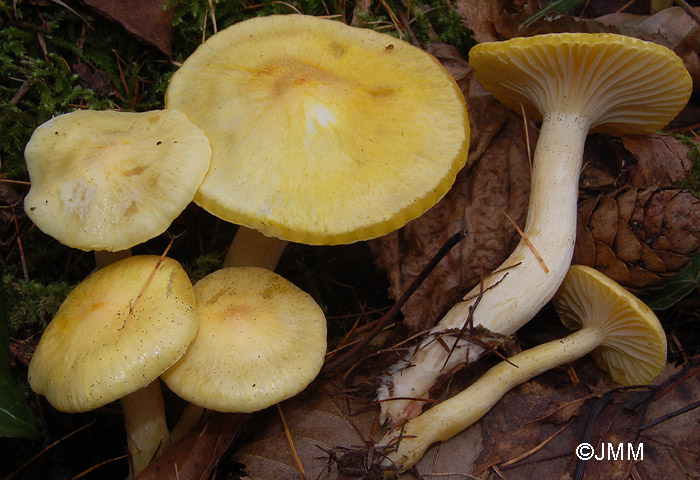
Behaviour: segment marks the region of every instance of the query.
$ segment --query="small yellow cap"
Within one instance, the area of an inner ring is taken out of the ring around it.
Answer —
[[[197,330],[194,290],[185,272],[177,261],[166,257],[160,262],[159,256],[133,256],[105,267],[91,274],[70,293],[43,334],[29,367],[29,384],[35,392],[46,397],[50,404],[61,411],[78,412],[91,410],[121,398],[149,384],[183,355]],[[149,279],[155,268],[155,274]]]
[[[161,234],[192,200],[209,166],[212,151],[207,137],[179,111],[156,111],[140,113],[86,110],[73,112],[52,118],[36,129],[25,149],[25,156],[32,187],[25,199],[25,211],[39,229],[66,245],[83,250],[124,250]]]
[[[599,366],[610,373],[614,381],[624,385],[637,385],[650,383],[660,374],[666,363],[666,353],[667,345],[665,332],[653,311],[640,300],[604,274],[590,267],[572,264],[563,283],[553,299],[554,306],[562,322],[567,328],[574,329],[591,324],[596,324],[602,327],[604,337],[601,343],[591,354]]]
[[[161,377],[173,392],[192,403],[213,410],[227,412],[251,412],[260,410],[293,396],[303,390],[319,373],[326,350],[326,321],[323,312],[312,297],[282,277],[269,270],[253,267],[221,269],[203,278],[195,286],[199,324],[199,330],[187,353]]]

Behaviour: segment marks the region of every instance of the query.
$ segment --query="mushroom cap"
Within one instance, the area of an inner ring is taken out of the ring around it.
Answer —
[[[602,329],[603,341],[591,354],[599,366],[610,373],[614,381],[624,385],[648,384],[660,374],[666,362],[666,335],[658,319],[651,309],[640,300],[607,276],[592,268],[580,265],[572,265],[569,270],[563,283],[553,299],[554,306],[562,322],[567,328],[574,329],[584,326],[596,324]]]
[[[470,50],[469,61],[479,82],[500,102],[519,113],[522,105],[529,117],[539,120],[546,114],[579,112],[588,117],[592,130],[618,135],[651,133],[672,121],[688,101],[692,88],[692,80],[681,59],[666,47],[634,38],[615,34],[562,33],[512,39],[507,41],[481,43]]]
[[[221,269],[207,276],[195,284],[199,325],[198,333],[184,356],[161,377],[173,392],[190,402],[212,410],[227,412],[251,412],[263,409],[299,393],[315,378],[321,368],[326,350],[326,321],[322,310],[311,297],[287,280],[271,271],[255,267]]]
[[[124,250],[161,234],[192,200],[209,166],[211,150],[207,136],[180,111],[155,111],[140,113],[86,110],[69,113],[52,118],[36,129],[25,149],[27,167],[32,184],[25,200],[25,212],[39,228],[67,246],[84,250]]]
[[[449,190],[468,153],[469,125],[463,95],[449,73],[429,54],[391,36],[329,20],[299,15],[281,15],[249,19],[221,31],[202,44],[173,76],[166,93],[167,107],[181,110],[211,138],[213,163],[194,201],[221,219],[256,229],[265,235],[308,244],[342,244],[377,237],[396,229],[422,214]]]
[[[50,404],[61,411],[78,412],[91,410],[123,397],[149,384],[183,355],[197,330],[194,290],[185,272],[178,262],[172,259],[155,256],[133,256],[105,267],[91,274],[69,294],[44,332],[29,367],[29,383],[34,392],[45,395]]]

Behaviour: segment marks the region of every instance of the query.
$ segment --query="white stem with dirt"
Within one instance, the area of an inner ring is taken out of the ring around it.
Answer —
[[[449,334],[462,329],[468,334],[470,327],[464,327],[472,310],[473,326],[482,326],[496,334],[511,335],[534,316],[553,296],[564,279],[572,258],[576,232],[578,185],[585,141],[590,125],[586,117],[579,114],[552,114],[545,115],[534,157],[528,211],[524,234],[540,255],[548,271],[523,239],[504,263],[484,279],[483,286],[478,285],[465,296],[463,301],[453,306],[406,360],[394,366],[379,391],[379,400],[396,399],[382,402],[381,421],[397,425],[420,414],[424,402],[418,399],[428,399],[430,389],[441,376],[451,371],[460,364],[472,362],[483,354],[485,348]],[[450,355],[443,344],[451,348],[457,342]],[[443,342],[435,341],[436,337],[441,337]]]

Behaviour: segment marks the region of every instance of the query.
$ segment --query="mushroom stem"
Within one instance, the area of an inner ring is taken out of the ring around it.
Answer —
[[[505,262],[495,271],[485,277],[483,284],[472,289],[461,302],[454,305],[417,347],[409,359],[395,366],[379,391],[379,399],[402,397],[417,400],[396,400],[382,403],[382,420],[398,424],[419,414],[430,389],[439,377],[462,363],[476,361],[485,350],[479,345],[446,333],[460,331],[468,320],[471,311],[474,326],[482,326],[492,332],[503,335],[511,335],[534,316],[553,296],[566,274],[572,258],[576,231],[578,184],[585,140],[590,124],[586,116],[579,114],[552,113],[545,115],[534,157],[528,211],[524,235],[540,254],[543,265],[525,241],[521,241]],[[444,343],[451,347],[456,341],[457,345],[451,353],[445,352]],[[435,341],[435,337],[441,337],[445,343]]]
[[[129,453],[131,457],[131,471],[132,477],[136,477],[156,456],[166,448],[169,441],[169,432],[165,420],[164,405],[159,380],[157,379],[147,386],[122,398],[120,401],[124,417]]]
[[[131,459],[131,476],[135,477],[161,452],[167,447],[170,436],[165,417],[164,404],[160,384],[157,380],[152,382],[147,386],[125,397],[120,400],[125,424],[128,449]],[[106,251],[94,251],[96,265],[98,269],[132,256],[131,248],[114,252]]]
[[[402,426],[387,433],[378,444],[377,448],[386,447],[387,460],[384,466],[388,469],[403,471],[414,465],[423,455],[429,446],[436,442],[445,441],[476,422],[492,408],[509,390],[550,369],[568,363],[584,356],[600,345],[605,339],[604,328],[600,325],[588,325],[564,338],[552,341],[527,350],[515,355],[493,367],[466,389],[455,396],[435,406]]]
[[[132,255],[131,249],[120,250],[114,252],[108,251],[94,251],[95,260],[96,266],[99,269],[116,262],[129,257]]]
[[[192,403],[188,403],[183,410],[177,422],[173,428],[170,435],[170,439],[173,444],[177,443],[181,439],[199,423],[206,417],[209,411],[202,407]]]
[[[243,226],[239,226],[235,236],[224,261],[223,268],[232,267],[246,267],[250,266],[264,268],[274,271],[288,243],[287,241],[272,237],[266,236],[254,229],[248,228]]]

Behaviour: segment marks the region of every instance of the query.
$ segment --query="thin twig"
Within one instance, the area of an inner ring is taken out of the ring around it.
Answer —
[[[698,401],[693,403],[669,413],[662,416],[653,421],[643,425],[637,428],[637,431],[641,431],[645,430],[681,414],[685,413],[694,409],[700,407],[700,401]]]
[[[328,373],[344,363],[370,342],[374,338],[388,325],[394,321],[395,317],[399,314],[401,309],[412,295],[418,288],[429,274],[449,251],[463,239],[468,235],[465,230],[452,235],[448,240],[431,259],[412,282],[406,290],[392,307],[370,332],[356,345],[343,355],[326,364],[322,369],[322,373]]]
[[[505,462],[501,464],[501,467],[507,467],[517,463],[540,450],[563,431],[570,426],[574,419],[575,418],[571,418],[567,423],[538,445],[512,459]]]
[[[31,86],[31,81],[27,80],[22,83],[22,84],[18,90],[15,94],[9,101],[10,105],[16,106],[24,95],[26,94]]]
[[[216,20],[215,11],[213,3],[213,0],[209,0],[210,13],[211,17],[214,34],[218,33],[217,23]]]
[[[23,464],[14,471],[4,478],[3,480],[10,480],[15,477],[23,470],[32,463],[38,458],[52,448],[75,434],[89,427],[95,423],[95,419],[93,421],[67,434],[49,445],[33,456]]]
[[[532,174],[532,164],[531,149],[529,136],[529,132],[527,118],[523,103],[520,104],[522,113],[526,143],[527,152],[528,158],[528,163],[530,171],[530,174]]]
[[[28,271],[22,243],[21,239],[19,226],[16,214],[14,208],[12,209],[13,215],[13,220],[16,230],[16,242],[18,247],[22,269],[25,282],[29,282]]]
[[[592,435],[593,427],[594,426],[598,416],[603,409],[611,400],[610,395],[605,394],[597,401],[592,411],[591,412],[586,424],[583,436],[580,443],[589,443]],[[576,468],[574,476],[574,480],[581,480],[583,477],[587,460],[583,460],[579,458],[577,461]]]
[[[523,240],[527,245],[535,256],[538,261],[546,274],[548,274],[549,270],[544,260],[538,251],[525,234],[518,226],[510,216],[504,211],[502,212],[511,223]]]
[[[455,350],[460,340],[463,336],[464,331],[468,324],[470,332],[470,337],[474,339],[473,324],[473,318],[474,312],[483,297],[484,289],[484,279],[483,262],[480,263],[480,274],[479,293],[476,299],[472,305],[470,305],[467,319],[462,326],[457,337],[452,345],[443,365],[439,371],[443,371]]]
[[[129,458],[128,454],[116,457],[101,462],[88,468],[75,476],[70,479],[72,480],[76,480],[83,477],[106,464],[114,462],[120,460]]]
[[[699,24],[700,24],[700,14],[691,6],[685,1],[683,0],[674,0],[675,3],[679,6],[690,16]]]
[[[11,183],[25,185],[31,185],[31,182],[26,181],[14,180],[0,178],[0,183]]]

